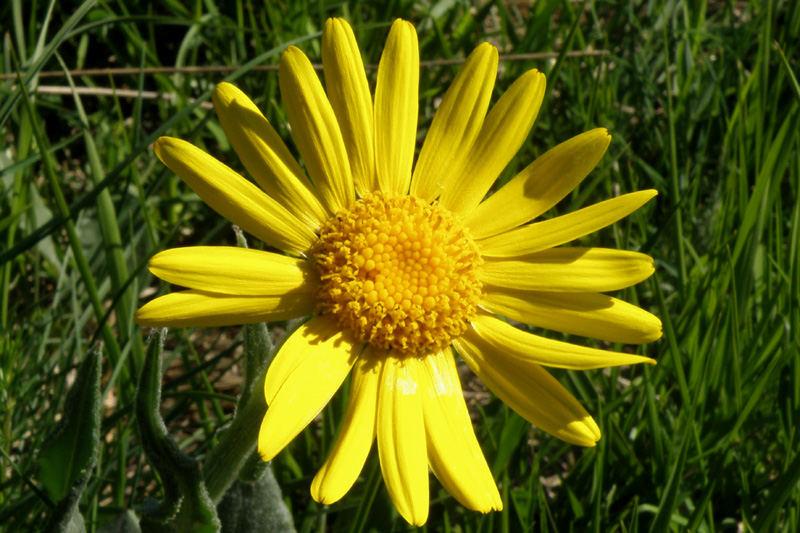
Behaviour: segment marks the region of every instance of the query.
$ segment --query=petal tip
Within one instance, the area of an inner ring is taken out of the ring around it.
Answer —
[[[166,146],[168,137],[162,136],[157,139],[154,143],[153,147],[156,154],[162,160],[162,153]]]
[[[409,22],[401,18],[396,18],[392,25],[392,29],[397,28],[405,27],[406,28],[414,28],[412,24]]]
[[[215,88],[212,94],[212,99],[215,109],[219,113],[224,108],[228,107],[243,95],[240,89],[231,83],[225,82],[220,82]]]
[[[163,327],[163,321],[164,317],[160,317],[157,313],[152,311],[151,303],[157,300],[153,300],[140,307],[135,313],[133,319],[135,323],[141,327],[145,327],[156,328]]]
[[[415,526],[420,527],[424,526],[427,520],[428,516],[428,510],[426,506],[424,512],[418,511],[416,512],[412,511],[412,516],[403,516],[410,524]]]
[[[325,505],[329,505],[335,502],[337,499],[332,498],[323,491],[323,483],[324,477],[321,469],[314,478],[310,488],[310,493],[313,499],[318,503]]]
[[[259,455],[264,462],[270,461],[282,450],[274,449],[274,446],[269,446],[265,439],[262,439],[260,436],[258,446],[258,451]]]
[[[154,143],[154,152],[160,160],[169,166],[165,160],[168,159],[175,158],[177,154],[175,152],[187,146],[194,148],[194,146],[187,142],[177,138],[166,136],[160,136]]]
[[[604,141],[606,149],[612,140],[612,136],[607,128],[601,127],[590,131],[594,133],[597,137],[599,141]]]
[[[580,420],[576,420],[568,425],[566,429],[570,436],[565,435],[561,436],[557,435],[561,439],[583,447],[594,447],[601,438],[601,431],[594,420],[591,416],[587,416]]]
[[[326,20],[323,29],[323,38],[338,38],[341,33],[347,31],[350,27],[349,23],[343,17],[331,17]]]
[[[281,56],[280,65],[282,66],[286,63],[295,61],[301,57],[305,57],[304,52],[299,48],[293,45],[289,45],[282,53]]]
[[[274,440],[270,438],[268,423],[268,418],[266,415],[262,421],[259,431],[257,446],[257,450],[261,459],[265,462],[272,460],[281,450],[282,448],[275,449]]]
[[[592,417],[588,417],[585,422],[591,432],[591,436],[593,440],[591,446],[594,446],[601,439],[602,435],[600,429]]]
[[[330,471],[327,467],[327,462],[316,474],[311,484],[310,491],[312,498],[317,502],[324,505],[331,505],[337,502],[346,494],[350,487],[349,485],[345,488],[340,484],[332,483],[328,475]]]
[[[224,81],[217,84],[213,92],[212,97],[226,96],[232,92],[239,90],[235,85]]]
[[[393,23],[390,30],[390,38],[395,34],[395,38],[410,39],[417,39],[417,34],[414,25],[405,20],[397,18]]]
[[[139,308],[135,313],[133,318],[134,322],[135,323],[141,327],[149,327],[143,319],[143,313],[141,312],[143,308]]]
[[[538,84],[542,83],[547,79],[544,73],[535,68],[529,70],[517,79],[519,80],[523,80],[523,82],[527,82],[533,84]]]
[[[494,45],[489,42],[481,42],[474,50],[482,54],[492,54],[496,55],[500,53]]]

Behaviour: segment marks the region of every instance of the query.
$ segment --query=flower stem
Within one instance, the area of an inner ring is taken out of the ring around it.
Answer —
[[[218,444],[208,455],[203,469],[203,473],[210,498],[215,504],[219,502],[228,488],[238,477],[240,471],[250,455],[255,449],[259,427],[266,411],[266,404],[263,394],[251,394],[244,406],[240,406],[230,426],[222,436]],[[263,374],[259,382],[263,384]]]

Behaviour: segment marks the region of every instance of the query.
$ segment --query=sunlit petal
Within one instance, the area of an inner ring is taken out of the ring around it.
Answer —
[[[304,290],[270,296],[256,296],[226,295],[196,290],[189,290],[169,294],[155,299],[142,306],[135,314],[134,321],[141,326],[150,327],[206,327],[238,325],[285,320],[309,315],[313,311],[315,304],[313,292]]]
[[[322,47],[322,57],[328,97],[337,118],[345,144],[356,189],[361,194],[379,189],[374,169],[374,139],[372,98],[360,52],[350,25],[343,18],[331,18],[326,21],[323,32]]]
[[[638,307],[604,294],[594,293],[569,293],[532,291],[486,286],[481,302],[481,307],[496,314],[524,323],[561,332],[589,337],[612,342],[631,344],[641,344],[651,342],[661,337],[662,329],[661,321],[650,313]]]
[[[479,204],[502,171],[511,160],[527,138],[535,120],[544,95],[545,87],[545,75],[533,69],[517,79],[493,107],[486,118],[476,140],[459,171],[460,175],[442,194],[441,199],[442,205],[463,217],[467,217]]]
[[[285,251],[304,254],[317,238],[310,227],[302,223],[277,201],[265,194],[254,185],[225,165],[188,142],[176,138],[160,137],[155,144],[155,152],[161,161],[181,178],[203,201],[228,220],[265,242]]]
[[[340,500],[356,481],[364,465],[376,436],[376,416],[380,374],[383,361],[382,357],[374,355],[368,346],[353,367],[350,390],[350,397],[346,415],[338,438],[329,456],[316,475],[311,486],[312,497],[317,501],[324,504],[330,504]]]
[[[643,363],[656,364],[653,359],[632,354],[595,349],[545,338],[540,336],[525,332],[493,316],[482,314],[478,314],[473,320],[469,328],[462,338],[483,353],[501,352],[517,359],[545,366],[578,370],[583,370]]]
[[[379,63],[375,99],[375,148],[376,168],[380,191],[404,194],[408,193],[415,148],[418,113],[419,60],[417,36],[414,26],[405,21],[398,19],[393,24]]]
[[[491,236],[523,224],[540,215],[555,205],[568,194],[594,169],[609,145],[611,138],[606,129],[600,128],[580,134],[553,148],[538,158],[493,195],[488,198],[465,218],[465,222],[472,230],[476,238]]]
[[[476,438],[464,398],[452,353],[449,348],[444,351],[427,356],[420,365],[423,375],[421,381],[423,388],[422,400],[427,440],[428,459],[433,471],[444,487],[466,507],[486,513],[491,510],[502,510],[502,501],[491,473]]]
[[[258,451],[263,460],[269,461],[315,418],[341,385],[358,357],[361,347],[338,334],[330,338],[320,337],[312,327],[294,331],[291,338],[300,337],[290,344],[296,351],[283,357],[295,357],[300,354],[299,361],[291,366],[291,370],[281,375],[273,374],[271,366],[266,379],[276,391],[272,397],[267,397],[269,406],[262,422],[258,440]],[[312,319],[312,322],[325,319]],[[287,348],[286,343],[281,351]]]
[[[194,289],[230,295],[279,295],[304,289],[308,293],[317,282],[311,272],[310,262],[268,252],[252,249],[219,246],[215,247],[203,246],[194,247],[174,248],[158,253],[149,260],[148,268],[156,276],[168,282]]]
[[[508,355],[503,350],[472,344],[466,336],[454,341],[454,345],[468,365],[488,387],[493,392],[511,408],[534,425],[564,441],[583,446],[594,446],[601,436],[599,429],[592,418],[574,397],[554,378],[540,366]]]
[[[318,316],[312,318],[300,326],[286,339],[271,363],[264,384],[266,403],[271,404],[283,384],[301,363],[308,353],[318,350],[336,351],[349,349],[348,345],[355,344],[349,336],[342,332],[335,322],[328,317]]]
[[[489,103],[497,71],[498,57],[497,49],[489,43],[483,43],[472,52],[445,94],[437,110],[421,150],[413,175],[411,186],[411,194],[430,202],[438,197],[446,187],[458,177],[468,153],[467,148],[473,144],[483,123]]]
[[[645,190],[616,197],[562,216],[521,227],[478,241],[483,256],[500,257],[513,257],[537,252],[566,243],[610,225],[632,213],[657,194],[656,190]],[[483,234],[487,232],[483,226],[484,222],[491,224],[490,219],[495,219],[493,214],[486,221],[476,222],[471,229],[474,233]],[[505,209],[512,210],[515,207],[508,205]]]
[[[379,391],[377,419],[377,438],[380,463],[387,489],[399,513],[411,524],[420,526],[427,520],[429,501],[428,470],[422,400],[419,363],[414,357],[400,358],[387,355],[383,366]]]
[[[331,214],[349,206],[355,198],[349,160],[340,128],[335,114],[311,63],[302,51],[291,45],[282,55],[279,67],[279,82],[282,98],[292,129],[292,134],[311,178],[323,203]]]
[[[563,292],[603,292],[623,289],[647,279],[654,272],[653,261],[649,256],[637,252],[600,248],[567,247],[551,249],[512,259],[500,259],[486,258],[480,274],[482,281],[496,286],[520,289]]]
[[[220,83],[212,95],[216,112],[227,137],[246,169],[260,187],[284,206],[296,217],[315,230],[330,216],[317,198],[311,183],[276,131],[252,101],[241,91],[230,83]]]

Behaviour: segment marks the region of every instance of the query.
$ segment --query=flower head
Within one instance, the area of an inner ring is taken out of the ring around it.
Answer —
[[[545,92],[545,76],[533,69],[516,80],[487,113],[497,67],[497,50],[486,42],[474,50],[444,96],[414,165],[418,107],[418,45],[413,25],[399,20],[393,24],[379,65],[374,103],[352,30],[342,19],[331,19],[324,26],[322,51],[327,93],[303,52],[290,46],[280,62],[280,87],[293,135],[307,171],[306,175],[270,124],[246,96],[230,84],[218,85],[213,98],[222,127],[258,187],[199,149],[178,139],[162,138],[156,142],[156,155],[218,213],[283,253],[224,247],[175,248],[155,255],[148,266],[156,276],[190,289],[158,298],[139,309],[136,322],[149,326],[223,326],[314,315],[286,340],[267,373],[264,392],[269,406],[259,433],[258,450],[265,461],[274,457],[321,411],[348,375],[352,376],[348,409],[338,441],[310,487],[315,500],[330,504],[343,496],[356,480],[375,439],[387,488],[400,514],[413,525],[425,523],[428,511],[428,467],[461,504],[484,513],[503,505],[475,436],[457,374],[453,348],[494,393],[531,423],[567,442],[592,447],[601,434],[585,408],[542,367],[586,369],[654,361],[640,356],[588,348],[535,336],[497,317],[607,341],[640,344],[661,336],[661,323],[652,314],[602,293],[629,287],[653,274],[652,259],[639,253],[598,248],[557,247],[620,220],[654,196],[655,190],[627,194],[555,219],[528,223],[561,201],[595,166],[611,141],[606,129],[596,129],[573,138],[542,155],[487,199],[492,184],[528,136]]]

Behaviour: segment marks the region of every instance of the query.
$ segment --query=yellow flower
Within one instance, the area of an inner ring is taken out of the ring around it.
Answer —
[[[400,19],[393,24],[380,62],[374,103],[353,32],[342,18],[326,21],[322,50],[327,95],[305,54],[292,46],[282,54],[279,73],[280,88],[294,138],[308,174],[302,170],[271,125],[245,95],[227,82],[217,87],[213,100],[222,126],[241,161],[261,189],[201,150],[174,137],[157,140],[156,155],[218,213],[284,254],[231,247],[198,247],[168,250],[152,257],[149,270],[161,279],[191,289],[158,298],[139,309],[135,321],[144,326],[221,326],[313,316],[286,340],[269,369],[264,386],[268,409],[259,433],[258,450],[269,461],[317,416],[348,375],[352,374],[348,409],[337,443],[311,485],[313,498],[327,504],[339,500],[357,479],[375,439],[386,486],[400,514],[413,525],[426,522],[429,502],[428,467],[462,505],[483,512],[502,509],[502,500],[477,442],[463,397],[452,348],[495,394],[532,424],[568,442],[592,447],[600,437],[599,428],[579,403],[543,366],[578,370],[655,361],[644,357],[589,348],[532,335],[497,317],[612,342],[642,344],[661,337],[661,322],[646,311],[601,293],[629,287],[653,274],[653,259],[637,252],[559,246],[613,223],[637,209],[657,193],[651,190],[624,195],[561,217],[528,224],[566,196],[597,164],[611,140],[605,128],[578,135],[544,154],[486,199],[492,184],[528,136],[545,92],[545,76],[533,69],[514,82],[487,114],[498,63],[497,49],[482,43],[467,59],[440,104],[414,166],[417,129],[419,62],[415,27]]]

